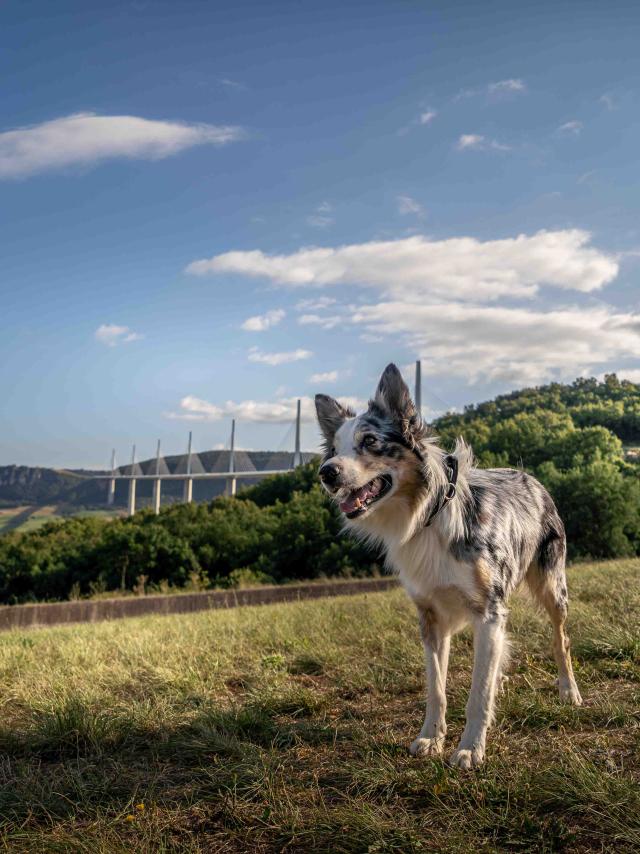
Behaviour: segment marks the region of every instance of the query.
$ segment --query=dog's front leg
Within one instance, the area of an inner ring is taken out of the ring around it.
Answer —
[[[465,769],[477,767],[484,761],[486,734],[492,721],[495,697],[505,645],[505,627],[506,617],[503,613],[478,621],[474,628],[474,663],[471,688],[466,711],[466,724],[459,745],[450,758],[450,764]]]
[[[425,664],[427,683],[427,698],[425,719],[419,735],[410,746],[410,753],[415,756],[436,755],[442,753],[446,731],[446,683],[450,644],[450,636],[444,633],[441,626],[439,626],[430,610],[418,606],[419,620],[425,655]]]

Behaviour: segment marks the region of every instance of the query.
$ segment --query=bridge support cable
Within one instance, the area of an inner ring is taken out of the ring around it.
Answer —
[[[159,476],[160,472],[160,463],[161,459],[160,454],[161,443],[159,438],[157,444],[157,449],[155,465],[155,472],[156,478],[153,484],[153,507],[155,515],[159,515],[161,504],[161,480]]]
[[[229,473],[235,473],[235,419],[232,419],[231,426],[229,462]],[[227,480],[226,487],[226,491],[228,495],[235,496],[237,488],[237,480],[234,476]]]
[[[300,445],[301,421],[301,401],[299,398],[297,401],[295,428],[295,437],[293,461],[293,469],[300,465],[302,461]]]
[[[183,499],[184,503],[191,503],[193,490],[193,480],[190,476],[192,472],[192,431],[189,432],[187,455],[186,460],[186,471],[187,477],[184,482]]]

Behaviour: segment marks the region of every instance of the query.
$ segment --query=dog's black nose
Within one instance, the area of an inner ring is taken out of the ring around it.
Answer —
[[[334,485],[338,477],[340,471],[337,465],[330,463],[326,463],[320,468],[319,473],[320,478],[328,485]]]

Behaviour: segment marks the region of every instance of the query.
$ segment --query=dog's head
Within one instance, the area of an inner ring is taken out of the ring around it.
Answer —
[[[363,519],[396,500],[416,497],[416,492],[424,483],[424,462],[419,440],[424,436],[425,428],[401,374],[394,364],[390,364],[383,373],[376,391],[367,411],[359,416],[329,396],[316,394],[315,402],[319,424],[325,440],[325,452],[319,472],[320,479],[325,489],[339,504],[341,510],[349,520]]]

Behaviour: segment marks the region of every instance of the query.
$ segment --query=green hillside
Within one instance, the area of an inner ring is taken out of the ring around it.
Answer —
[[[515,464],[522,462],[527,468],[549,459],[547,444],[550,438],[555,444],[551,454],[555,458],[556,445],[561,437],[567,438],[565,450],[571,459],[576,453],[591,455],[597,446],[607,453],[621,451],[621,445],[640,444],[640,385],[624,380],[619,380],[615,374],[610,374],[601,382],[593,378],[578,378],[571,384],[553,384],[516,391],[480,404],[467,406],[462,413],[450,413],[436,420],[433,425],[439,434],[450,439],[463,433],[479,458],[488,464]],[[612,439],[612,435],[620,440],[620,445]],[[583,447],[583,441],[590,447]]]

